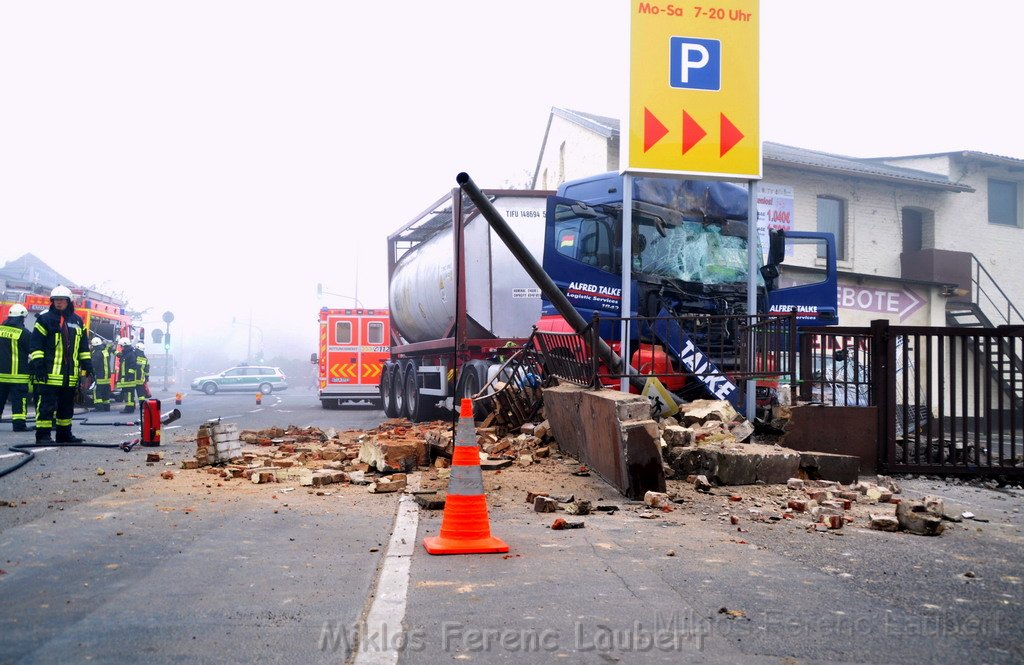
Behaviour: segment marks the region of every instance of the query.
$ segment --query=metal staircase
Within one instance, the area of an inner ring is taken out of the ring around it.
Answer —
[[[946,318],[948,326],[966,328],[997,328],[1011,332],[1024,330],[1024,317],[1004,291],[976,257],[971,253],[972,267],[971,302],[948,302],[946,309]],[[988,338],[983,342],[981,337],[977,338],[974,353],[987,358],[992,377],[997,380],[1007,395],[1013,397],[1012,408],[1016,412],[1024,401],[1024,371],[1022,337],[1010,337]]]

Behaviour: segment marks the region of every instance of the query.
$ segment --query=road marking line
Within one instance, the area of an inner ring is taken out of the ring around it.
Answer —
[[[262,408],[258,408],[253,410],[252,410],[248,413],[257,413],[262,411],[264,409]]]
[[[384,556],[383,565],[374,593],[374,599],[365,621],[367,632],[384,631],[386,625],[386,635],[401,635],[407,600],[410,573],[411,559],[415,548],[418,523],[418,507],[411,495],[403,494],[400,498],[392,536]],[[400,653],[393,646],[396,640],[389,640],[388,649],[373,650],[369,645],[358,645],[354,665],[396,665]]]
[[[27,449],[35,453],[47,451],[56,450],[56,447],[43,447],[41,448],[35,448]],[[19,456],[22,456],[21,453],[9,453],[5,454],[0,454],[0,459]]]

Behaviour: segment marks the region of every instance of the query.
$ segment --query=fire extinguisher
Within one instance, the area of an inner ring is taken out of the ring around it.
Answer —
[[[141,446],[154,447],[160,445],[161,431],[160,399],[147,399],[142,406]]]

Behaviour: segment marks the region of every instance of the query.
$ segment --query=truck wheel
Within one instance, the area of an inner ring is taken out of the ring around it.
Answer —
[[[392,392],[394,396],[394,400],[397,413],[397,417],[405,418],[409,418],[409,410],[405,388],[405,381],[408,370],[408,366],[396,365],[393,375],[393,383]],[[413,371],[415,371],[415,365],[412,363]]]
[[[416,364],[411,362],[406,367],[406,371],[402,372],[404,400],[406,404],[406,417],[415,422],[420,422],[423,418],[423,406],[420,401],[420,385],[417,377]]]
[[[456,393],[460,401],[464,398],[470,398],[481,390],[487,381],[488,363],[480,360],[471,360],[463,365],[459,378],[459,382]],[[474,402],[474,419],[483,420],[490,412],[490,407],[483,401]],[[458,411],[460,403],[455,403],[454,408]]]
[[[397,406],[395,393],[396,377],[398,365],[395,363],[386,363],[381,374],[380,387],[380,400],[382,404],[385,415],[389,418],[395,418],[399,416],[399,410]]]

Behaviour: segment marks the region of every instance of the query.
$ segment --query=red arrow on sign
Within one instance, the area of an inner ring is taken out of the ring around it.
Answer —
[[[662,138],[668,133],[667,127],[657,119],[651,111],[645,107],[644,130],[644,152],[646,152]]]
[[[685,154],[706,135],[706,131],[687,113],[683,110],[683,133],[682,154]]]
[[[724,114],[720,114],[720,157],[723,156],[733,148],[744,136]]]

